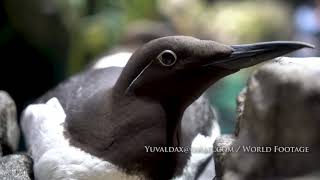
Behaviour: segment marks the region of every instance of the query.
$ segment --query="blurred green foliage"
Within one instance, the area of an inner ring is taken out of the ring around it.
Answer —
[[[204,39],[211,39],[228,44],[247,43],[270,40],[288,40],[291,36],[292,8],[300,2],[269,0],[270,1],[256,0],[133,0],[49,0],[44,1],[38,0],[4,0],[6,10],[10,24],[0,29],[0,44],[9,41],[11,34],[15,31],[19,33],[33,46],[38,48],[48,56],[56,70],[54,75],[64,78],[83,69],[86,64],[113,47],[118,45],[129,28],[131,23],[142,20],[151,20],[164,21],[172,25],[179,35],[190,35]],[[223,132],[231,132],[235,111],[235,98],[244,85],[250,69],[226,78],[215,85],[214,91],[209,91],[213,103],[221,113]]]
[[[182,1],[180,0],[163,0],[164,3],[159,5],[162,13],[168,17],[173,23],[178,31],[182,33],[216,40],[225,43],[232,44],[237,43],[252,42],[265,40],[280,39],[290,39],[291,24],[290,9],[284,4],[277,1],[256,1],[252,0],[242,1],[218,1],[209,5],[203,1],[193,0]]]
[[[87,62],[118,43],[124,31],[131,22],[141,19],[156,19],[160,16],[157,10],[156,1],[144,0],[134,0],[130,1],[122,0],[115,1],[109,0],[93,0],[89,1],[85,0],[58,0],[61,13],[64,21],[71,35],[71,41],[69,55],[68,57],[67,74],[72,74],[81,70]]]

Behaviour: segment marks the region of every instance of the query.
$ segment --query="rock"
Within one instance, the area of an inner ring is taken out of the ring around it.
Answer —
[[[239,133],[237,138],[232,145],[235,149],[239,147],[252,147],[249,152],[244,152],[243,148],[238,152],[233,152],[228,154],[224,171],[223,180],[249,180],[253,179],[258,180],[277,179],[281,180],[316,179],[320,179],[320,167],[319,163],[320,157],[320,131],[320,58],[281,58],[263,66],[255,72],[248,82],[246,95],[244,101],[244,108],[240,116]]]
[[[247,90],[245,87],[240,93],[237,98],[237,105],[236,122],[235,129],[234,133],[236,137],[237,136],[239,135],[240,127],[241,122],[244,117],[243,118],[244,104]]]
[[[32,166],[32,159],[28,156],[24,154],[16,154],[14,155],[10,155],[0,158],[0,174],[1,180],[31,180],[33,179]]]
[[[5,92],[4,91],[0,91],[0,143],[2,151],[4,155],[9,154],[16,151],[18,147],[18,144],[20,135],[20,131],[18,126],[17,117],[16,106],[14,102],[10,96]]]
[[[240,93],[238,97],[237,98],[237,110],[236,119],[235,124],[236,122],[235,128],[234,135],[223,135],[217,138],[213,146],[214,152],[215,150],[214,156],[215,168],[216,176],[214,180],[221,180],[222,177],[224,173],[225,165],[226,158],[229,156],[228,150],[231,150],[232,143],[234,142],[236,137],[239,135],[240,129],[240,123],[244,117],[243,118],[244,104],[247,91],[245,87]],[[216,152],[219,151],[222,150],[221,152]]]
[[[225,167],[225,159],[228,155],[230,148],[235,138],[233,135],[222,135],[216,139],[213,146],[214,154],[213,159],[214,157],[215,169],[216,175],[215,180],[217,180],[223,176]]]

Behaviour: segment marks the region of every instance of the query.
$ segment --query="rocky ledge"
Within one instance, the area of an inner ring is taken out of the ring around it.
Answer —
[[[5,91],[0,91],[0,176],[1,180],[33,180],[32,165],[32,159],[26,154],[17,153],[20,135],[20,130],[18,124],[17,117],[16,106],[14,102],[10,96]]]
[[[217,139],[214,148],[224,147],[235,150],[228,153],[215,153],[216,165],[216,170],[218,173],[216,179],[231,180],[267,180],[271,179],[282,180],[298,180],[302,179],[307,180],[320,179],[320,167],[319,163],[320,157],[320,131],[320,58],[280,58],[270,63],[266,64],[261,67],[249,78],[246,89],[240,95],[238,99],[238,117],[234,138],[227,138],[223,136]]]

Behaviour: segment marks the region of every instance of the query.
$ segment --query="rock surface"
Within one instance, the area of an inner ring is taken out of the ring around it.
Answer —
[[[30,157],[24,154],[16,154],[14,155],[10,155],[0,158],[0,174],[1,180],[31,180],[33,179],[32,166],[32,161]]]
[[[245,87],[239,94],[237,98],[237,106],[236,121],[235,130],[234,132],[235,136],[238,136],[240,132],[240,126],[242,125],[240,125],[243,118],[244,118],[244,113],[243,115],[244,109],[244,104],[247,90]]]
[[[3,155],[9,154],[16,151],[18,147],[18,144],[20,135],[20,131],[18,126],[17,117],[16,106],[14,102],[10,96],[5,92],[4,91],[0,91],[0,143]]]
[[[236,138],[232,135],[222,135],[216,139],[213,146],[214,154],[213,159],[214,157],[215,169],[216,175],[215,180],[216,180],[222,177],[224,173],[225,165],[225,158],[228,157],[229,153],[228,150],[230,150],[230,148],[235,139]]]
[[[244,152],[242,148],[240,152],[234,152],[229,154],[226,160],[226,169],[222,180],[258,180],[277,179],[281,180],[320,179],[320,142],[320,79],[320,58],[281,58],[263,66],[255,72],[248,82],[246,96],[244,99],[243,109],[239,111],[241,124],[238,117],[238,126],[240,130],[237,139],[231,146],[235,148],[242,147],[256,147],[250,152]],[[253,150],[257,151],[257,147],[263,147],[262,151],[269,151],[267,152],[254,153]],[[284,152],[278,147],[295,147],[289,149],[287,148],[288,152]],[[292,153],[298,150],[303,151],[309,152]]]

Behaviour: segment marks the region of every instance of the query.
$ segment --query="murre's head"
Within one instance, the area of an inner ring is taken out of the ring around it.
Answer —
[[[124,69],[118,81],[117,85],[121,91],[126,94],[146,97],[158,100],[164,103],[178,103],[184,107],[192,102],[212,84],[221,78],[239,70],[288,53],[301,48],[313,46],[308,44],[299,42],[287,42],[283,41],[230,46],[207,40],[200,40],[196,38],[185,36],[169,36],[151,41],[138,50],[134,53]]]

